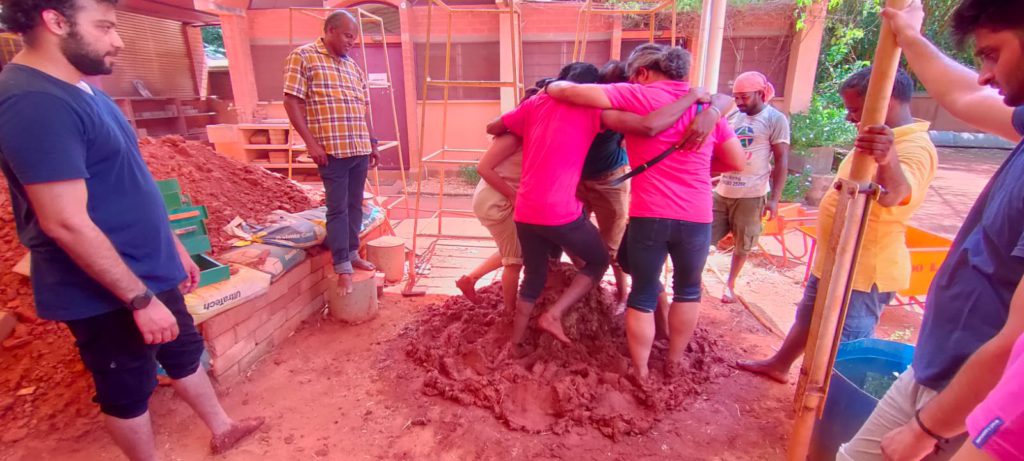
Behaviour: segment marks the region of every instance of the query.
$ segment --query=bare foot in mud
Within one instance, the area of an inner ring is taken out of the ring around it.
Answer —
[[[241,441],[252,434],[264,424],[265,418],[259,417],[257,418],[248,418],[236,423],[229,429],[223,433],[214,436],[211,441],[211,450],[213,454],[221,454],[235,447]]]
[[[560,319],[556,319],[547,313],[543,313],[537,319],[537,324],[540,329],[550,334],[560,341],[567,344],[571,344],[572,342],[565,334]]]
[[[734,291],[729,287],[725,287],[721,300],[722,303],[727,304],[735,303],[736,299]]]
[[[459,278],[455,283],[456,286],[469,301],[478,305],[482,303],[482,298],[477,293],[475,289],[476,280],[467,275]]]
[[[736,361],[736,367],[745,371],[764,376],[782,384],[788,383],[788,370],[781,370],[770,360],[763,360],[759,361]]]

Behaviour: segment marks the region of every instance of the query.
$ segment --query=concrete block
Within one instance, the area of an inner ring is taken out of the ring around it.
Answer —
[[[201,325],[204,336],[211,338],[215,337],[232,328],[251,316],[257,311],[265,306],[268,300],[265,295],[245,302],[207,320]]]
[[[320,268],[311,272],[311,273],[299,283],[299,287],[300,291],[306,291],[324,279],[324,269]]]
[[[241,377],[238,366],[234,365],[223,370],[218,375],[218,371],[215,368],[213,372],[214,376],[214,380],[219,387],[228,387],[238,382]]]
[[[240,323],[235,328],[235,332],[239,342],[244,338],[251,337],[253,332],[266,322],[270,318],[271,314],[269,307],[265,307]]]

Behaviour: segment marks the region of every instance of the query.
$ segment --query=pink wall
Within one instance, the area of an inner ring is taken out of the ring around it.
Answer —
[[[490,143],[490,138],[485,131],[486,125],[500,114],[500,104],[498,100],[492,101],[453,101],[449,103],[447,129],[447,147],[452,148],[474,148],[485,149]],[[427,125],[426,136],[424,142],[425,149],[423,155],[427,156],[441,148],[441,131],[443,110],[441,102],[428,102],[426,115]],[[481,154],[476,153],[472,154],[447,154],[445,158],[450,159],[479,159]],[[417,102],[417,115],[419,120],[422,102]],[[419,131],[419,126],[415,126],[414,132]],[[419,153],[413,153],[417,158]]]

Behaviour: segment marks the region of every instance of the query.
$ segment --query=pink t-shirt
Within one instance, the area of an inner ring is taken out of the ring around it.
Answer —
[[[712,154],[715,148],[736,135],[723,117],[699,151],[683,151],[675,152],[656,165],[631,179],[631,199],[629,211],[631,217],[665,218],[700,223],[712,223],[712,189],[710,181],[710,170]],[[623,83],[604,86],[604,90],[614,108],[644,115],[671,103],[689,92],[689,83],[664,80],[646,85]],[[653,137],[625,134],[625,140],[630,166],[634,168],[661,154],[664,150],[678,142],[689,124],[698,113],[695,106],[689,110],[670,128]]]
[[[583,164],[591,143],[600,130],[600,110],[557,101],[546,94],[541,94],[527,100],[514,110],[502,116],[502,121],[509,131],[523,138],[523,161],[522,174],[514,216],[515,221],[530,224],[554,226],[570,223],[582,215],[582,206],[575,193],[581,176]]]
[[[968,417],[967,424],[970,440],[976,447],[1000,461],[1017,460],[1024,459],[1024,334],[1016,342],[1001,379],[997,385],[986,398]]]

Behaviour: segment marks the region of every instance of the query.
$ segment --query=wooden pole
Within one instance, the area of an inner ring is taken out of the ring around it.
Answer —
[[[727,0],[712,0],[711,16],[706,53],[706,59],[703,63],[705,72],[703,80],[703,86],[710,92],[715,93],[718,91],[721,59],[724,36],[724,31],[727,7]]]
[[[825,248],[823,266],[832,270],[824,273],[819,288],[796,396],[796,419],[789,446],[789,461],[803,461],[807,459],[815,421],[823,410],[851,287],[852,275],[856,268],[858,248],[870,208],[870,182],[875,175],[876,165],[871,158],[854,150],[849,180],[839,180],[840,195],[831,236],[818,236],[828,241],[818,243]],[[876,51],[860,127],[884,124],[901,52],[887,23],[883,22]],[[910,0],[886,0],[889,8],[904,9],[909,5]]]
[[[700,22],[696,39],[694,44],[692,56],[692,63],[690,77],[691,85],[698,87],[704,87],[704,70],[706,66],[707,58],[707,50],[710,28],[711,8],[712,0],[703,0],[700,15]]]

